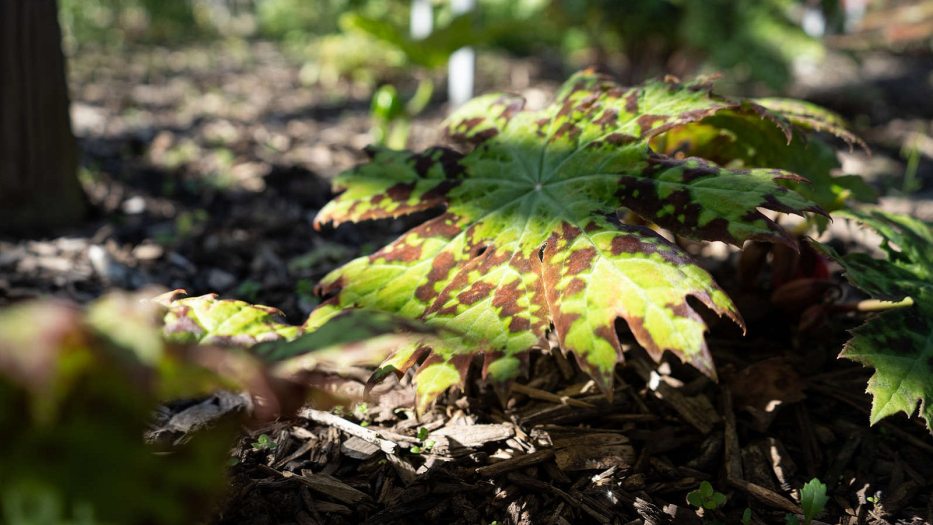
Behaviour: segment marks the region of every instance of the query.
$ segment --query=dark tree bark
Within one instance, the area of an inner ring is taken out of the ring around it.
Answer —
[[[0,0],[0,232],[18,235],[47,232],[73,223],[81,219],[85,211],[84,196],[77,178],[77,148],[70,124],[68,91],[65,74],[65,62],[61,47],[61,35],[55,0]]]

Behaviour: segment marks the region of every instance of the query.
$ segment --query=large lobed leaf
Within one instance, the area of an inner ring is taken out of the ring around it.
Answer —
[[[886,259],[876,259],[861,253],[840,256],[827,246],[823,248],[841,263],[850,282],[878,299],[897,301],[910,297],[914,305],[877,314],[852,332],[853,336],[840,355],[876,369],[867,386],[873,400],[870,420],[872,424],[887,416],[900,412],[913,415],[920,405],[920,415],[926,420],[928,428],[933,429],[933,230],[930,225],[907,216],[875,211],[865,212],[849,212],[849,216],[872,228],[882,236]]]
[[[342,192],[319,213],[316,224],[391,218],[426,210],[444,210],[374,254],[354,260],[325,277],[319,289],[328,299],[308,322],[316,323],[342,309],[363,307],[399,314],[450,330],[438,341],[404,346],[384,364],[390,369],[405,370],[429,352],[417,375],[421,407],[447,388],[462,381],[473,354],[485,354],[484,373],[502,383],[522,373],[528,350],[542,346],[552,325],[561,345],[608,390],[615,364],[623,359],[614,321],[624,319],[637,340],[656,359],[669,350],[714,378],[716,373],[704,339],[705,324],[687,299],[691,298],[742,325],[735,306],[708,274],[685,253],[651,228],[624,223],[618,219],[626,209],[685,238],[739,243],[751,239],[792,243],[786,232],[758,210],[764,209],[797,214],[821,209],[784,185],[800,182],[798,175],[775,169],[729,169],[700,158],[673,158],[652,149],[651,141],[666,132],[723,112],[769,122],[779,130],[780,144],[790,139],[790,122],[754,103],[715,96],[707,85],[654,82],[626,89],[588,70],[569,78],[552,104],[537,112],[524,111],[522,98],[499,94],[482,96],[465,105],[448,120],[448,134],[459,149],[436,147],[419,153],[372,149],[372,161],[339,175],[334,185]]]

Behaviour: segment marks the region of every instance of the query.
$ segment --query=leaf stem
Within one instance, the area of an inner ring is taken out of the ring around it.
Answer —
[[[901,300],[897,301],[889,301],[873,299],[862,300],[855,303],[838,304],[835,309],[839,311],[877,312],[909,307],[915,304],[913,298],[909,296]]]

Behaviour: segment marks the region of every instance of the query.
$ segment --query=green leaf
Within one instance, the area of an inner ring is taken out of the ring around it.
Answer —
[[[722,493],[716,492],[711,496],[706,508],[710,509],[710,510],[718,508],[725,504],[726,500],[726,496]]]
[[[688,493],[686,499],[689,504],[695,507],[710,510],[714,510],[722,506],[726,500],[726,496],[723,494],[714,490],[713,486],[707,481],[702,481],[698,488]]]
[[[694,507],[702,508],[705,501],[704,497],[699,491],[695,490],[688,493],[686,497],[687,503]]]
[[[853,336],[839,355],[876,369],[868,384],[868,391],[873,397],[870,420],[873,425],[884,417],[900,412],[913,416],[918,408],[929,429],[933,430],[933,230],[930,225],[907,216],[875,211],[851,212],[845,215],[858,220],[881,235],[886,258],[878,259],[859,253],[840,256],[827,246],[822,248],[842,265],[850,282],[877,299],[898,301],[910,296],[914,305],[877,314],[852,332]]]
[[[428,334],[431,330],[423,324],[376,311],[357,310],[353,311],[340,312],[325,323],[312,329],[305,327],[299,329],[302,334],[291,340],[282,340],[260,343],[250,349],[251,353],[270,363],[283,362],[313,353],[319,357],[326,354],[336,357],[340,355],[361,354],[365,352],[354,352],[355,349],[374,349],[373,343],[383,336],[397,336],[399,340],[410,339],[412,334]],[[353,363],[357,366],[363,364],[356,358]]]
[[[789,171],[805,178],[808,183],[800,184],[796,181],[786,183],[806,198],[816,203],[824,210],[831,211],[842,208],[846,200],[851,199],[864,202],[873,202],[877,197],[875,192],[861,177],[850,175],[833,175],[841,166],[833,149],[817,137],[795,132],[790,141],[784,141],[784,132],[767,121],[752,115],[723,112],[699,122],[676,128],[655,138],[652,145],[658,150],[670,155],[696,155],[718,163],[747,168],[773,167]],[[795,126],[799,122],[789,119]]]
[[[224,346],[251,346],[259,342],[294,338],[302,331],[299,327],[286,324],[282,313],[275,308],[259,305],[254,305],[238,300],[218,300],[216,293],[195,297],[176,299],[185,292],[179,290],[162,295],[156,301],[168,308],[164,321],[164,330],[166,337],[175,342],[186,343],[214,344]]]
[[[434,329],[422,323],[381,312],[364,310],[344,311],[320,308],[316,322],[301,326],[286,324],[283,313],[271,307],[250,304],[239,300],[220,299],[214,294],[188,298],[180,298],[185,292],[177,290],[160,296],[154,300],[166,308],[163,331],[166,338],[177,343],[207,345],[247,349],[249,356],[232,353],[217,356],[222,361],[237,361],[238,365],[226,365],[230,369],[226,376],[249,388],[260,366],[269,367],[274,376],[282,378],[296,378],[307,372],[323,369],[330,373],[339,373],[354,367],[381,365],[397,348],[432,340]],[[236,377],[230,376],[233,369],[247,374]]]
[[[436,29],[424,39],[414,39],[410,37],[406,28],[401,28],[387,21],[354,13],[347,13],[340,18],[340,26],[345,30],[352,30],[364,33],[400,50],[409,62],[427,68],[436,68],[446,64],[451,54],[459,48],[480,43],[486,38],[474,29],[471,15],[465,14],[453,18],[448,25]]]
[[[800,494],[801,507],[804,512],[805,523],[808,524],[825,510],[825,506],[829,499],[827,495],[827,486],[815,477],[805,484],[802,488]]]
[[[815,104],[800,100],[780,98],[762,98],[754,100],[758,104],[783,116],[795,125],[813,131],[829,133],[844,140],[849,146],[858,145],[867,151],[867,145],[857,136],[850,132],[844,119],[840,116]]]
[[[328,299],[308,322],[313,325],[343,309],[360,307],[395,313],[445,330],[433,343],[418,342],[400,349],[379,372],[403,371],[428,354],[417,374],[419,406],[423,406],[449,387],[461,384],[474,354],[485,354],[483,373],[498,382],[507,382],[523,372],[530,349],[544,347],[552,325],[564,351],[571,352],[608,393],[615,364],[622,360],[622,347],[614,329],[617,318],[626,321],[637,341],[658,361],[667,350],[714,378],[715,370],[704,339],[706,326],[688,298],[742,325],[738,311],[709,275],[677,246],[643,223],[655,223],[681,236],[740,244],[749,238],[789,243],[788,235],[760,209],[801,214],[820,209],[783,184],[801,179],[794,174],[769,168],[732,169],[698,158],[677,159],[652,150],[651,140],[668,131],[724,112],[770,119],[786,142],[787,121],[752,103],[717,96],[704,84],[681,84],[655,81],[627,89],[587,70],[568,79],[552,104],[537,112],[522,111],[522,100],[509,95],[487,95],[472,101],[449,118],[447,130],[458,149],[432,148],[420,153],[373,149],[372,161],[337,176],[335,187],[344,191],[320,211],[315,224],[392,218],[425,210],[443,211],[376,253],[356,259],[325,277],[319,291]],[[620,221],[629,211],[640,220]]]

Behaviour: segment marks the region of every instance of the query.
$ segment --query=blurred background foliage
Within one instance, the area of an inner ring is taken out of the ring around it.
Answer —
[[[818,10],[830,21],[838,19],[838,1],[774,0],[739,2],[723,0],[478,0],[476,9],[467,15],[454,16],[447,1],[434,1],[434,34],[419,42],[408,37],[410,0],[59,0],[68,51],[73,53],[89,46],[169,45],[194,40],[263,38],[281,42],[310,63],[305,75],[310,82],[346,77],[373,85],[393,76],[392,71],[409,66],[433,69],[444,64],[451,51],[466,43],[514,55],[555,56],[566,71],[595,64],[633,82],[666,73],[686,75],[714,71],[724,71],[726,83],[741,88],[782,89],[791,78],[792,60],[802,57],[820,57],[821,41],[804,33],[802,23],[808,11]]]

